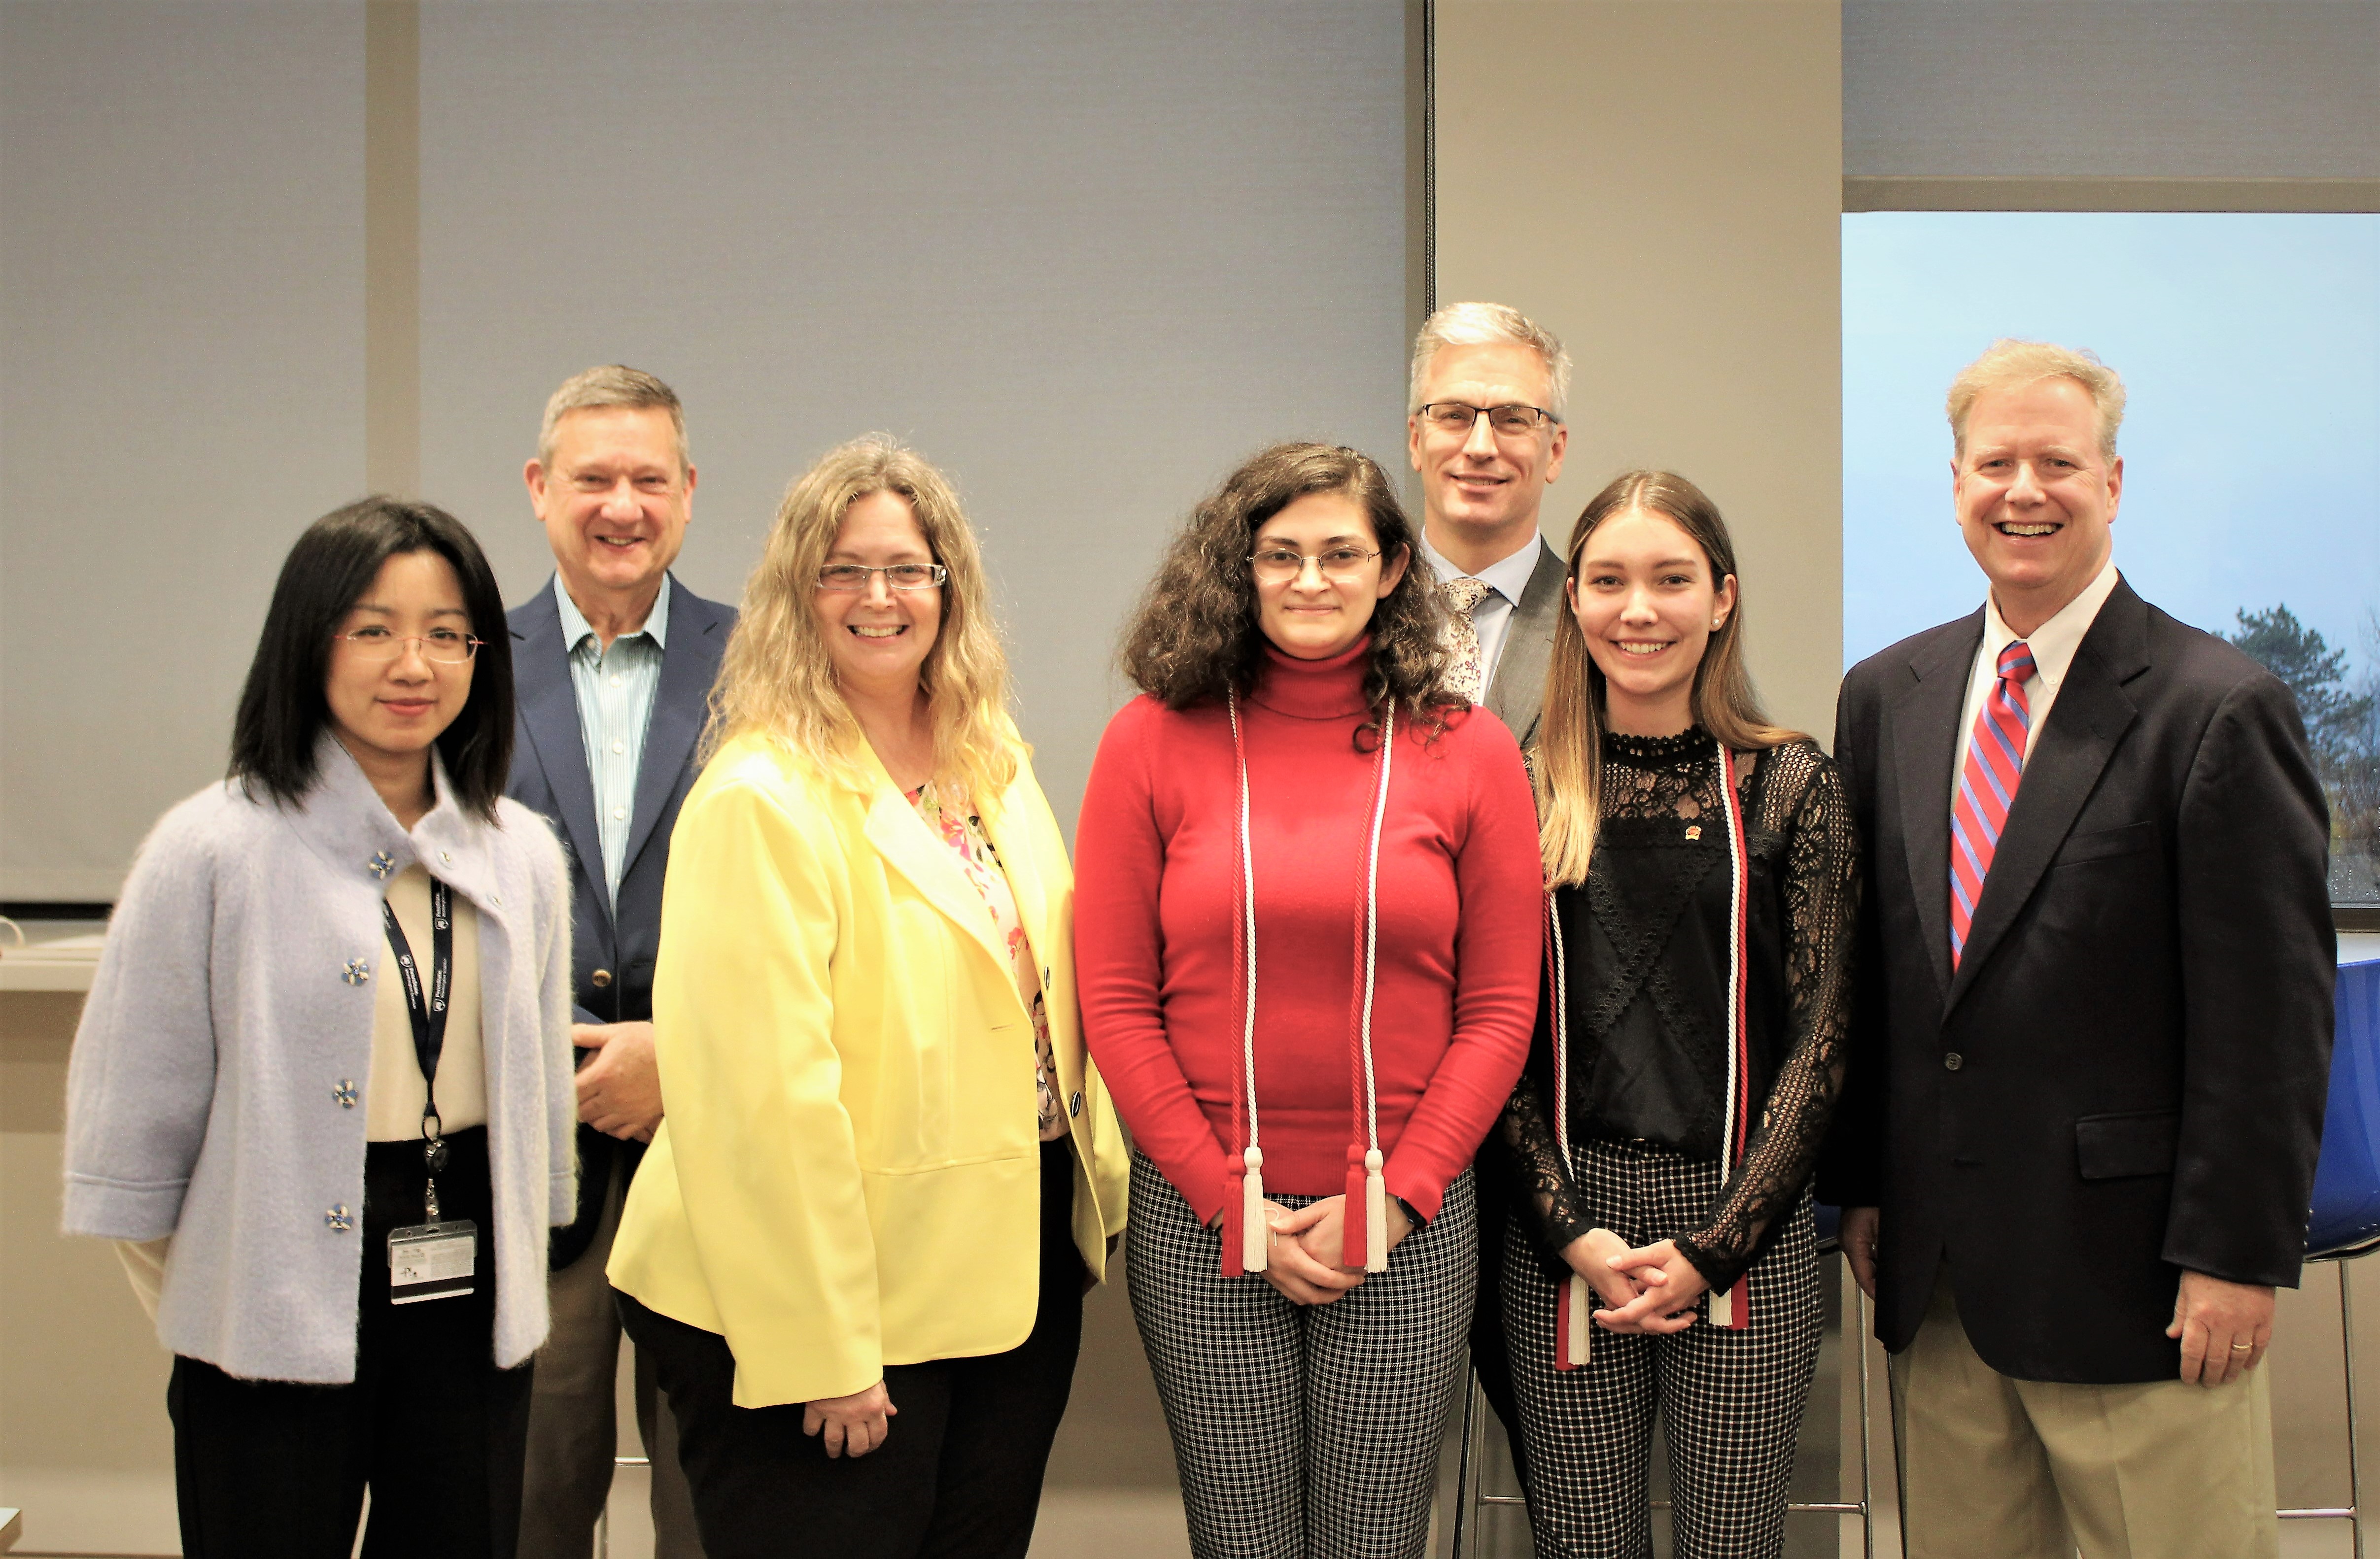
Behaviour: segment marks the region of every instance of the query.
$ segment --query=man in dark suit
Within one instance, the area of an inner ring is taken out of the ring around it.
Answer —
[[[2149,606],[2116,573],[2110,541],[2124,476],[2114,448],[2124,390],[2096,358],[2041,344],[2002,341],[1960,376],[1949,397],[1957,519],[1990,587],[1983,608],[1865,659],[1844,681],[1835,747],[1864,843],[1864,904],[1848,1088],[1821,1171],[1821,1198],[1844,1205],[1843,1242],[1892,1360],[1911,1559],[2276,1554],[2269,1388],[2258,1365],[2271,1335],[2275,1287],[2297,1284],[2328,1077],[2335,949],[2325,883],[2326,815],[2288,688],[2233,647]]]
[[[510,611],[519,712],[509,793],[551,821],[573,861],[575,1043],[580,1047],[579,1208],[575,1224],[553,1234],[550,1254],[552,1330],[537,1361],[518,1553],[525,1559],[585,1559],[612,1483],[619,1324],[604,1271],[627,1185],[663,1112],[653,1051],[650,995],[670,834],[690,784],[708,697],[735,614],[676,585],[668,572],[683,543],[698,475],[687,458],[679,399],[659,379],[611,365],[575,375],[551,398],[526,484],[557,563],[550,586]],[[637,1416],[652,1467],[651,1500],[658,1556],[683,1559],[700,1554],[671,1420],[641,1358],[636,1372]]]
[[[1563,564],[1540,534],[1540,510],[1547,488],[1560,475],[1569,433],[1563,419],[1571,360],[1553,333],[1504,305],[1464,301],[1438,309],[1417,333],[1409,384],[1409,458],[1421,477],[1425,520],[1421,552],[1445,590],[1453,616],[1456,690],[1500,718],[1526,749],[1536,733],[1554,631],[1563,602]],[[1509,1174],[1492,1131],[1479,1164],[1479,1287],[1470,1346],[1484,1392],[1507,1429],[1517,1471],[1526,1477],[1500,1323],[1500,1286]]]

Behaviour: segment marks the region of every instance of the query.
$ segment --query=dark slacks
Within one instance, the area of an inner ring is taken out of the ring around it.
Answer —
[[[169,1386],[183,1553],[189,1559],[348,1559],[367,1487],[373,1496],[364,1559],[403,1559],[433,1553],[444,1559],[508,1559],[515,1553],[532,1367],[498,1370],[491,1359],[494,1291],[491,1201],[483,1129],[449,1135],[450,1164],[439,1181],[443,1215],[479,1224],[478,1285],[469,1296],[402,1305],[389,1303],[388,1230],[423,1221],[424,1170],[418,1142],[371,1143],[368,1149],[356,1380],[342,1385],[243,1380],[199,1360],[176,1356]]]
[[[680,1457],[691,1492],[700,1541],[709,1559],[759,1559],[821,1553],[851,1559],[1021,1559],[1029,1546],[1050,1450],[1066,1406],[1080,1343],[1084,1269],[1070,1229],[1075,1168],[1073,1146],[1062,1141],[1041,1146],[1040,1295],[1034,1328],[1023,1345],[1002,1354],[887,1367],[884,1381],[897,1412],[884,1444],[862,1457],[829,1458],[820,1437],[803,1434],[801,1404],[747,1409],[732,1404],[735,1360],[724,1337],[657,1314],[625,1294],[617,1296],[623,1325],[638,1348],[650,1356],[677,1427]]]

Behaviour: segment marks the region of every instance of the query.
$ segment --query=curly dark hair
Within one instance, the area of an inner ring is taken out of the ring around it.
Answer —
[[[1447,618],[1435,578],[1415,546],[1418,537],[1380,465],[1357,450],[1318,443],[1286,442],[1269,446],[1244,463],[1189,514],[1135,611],[1120,649],[1121,669],[1134,684],[1174,710],[1252,689],[1263,655],[1249,550],[1257,530],[1293,502],[1315,493],[1344,493],[1365,512],[1384,559],[1404,550],[1409,563],[1395,587],[1378,604],[1369,626],[1372,649],[1365,693],[1376,714],[1399,704],[1435,731],[1454,701],[1442,689],[1449,659],[1443,639]]]

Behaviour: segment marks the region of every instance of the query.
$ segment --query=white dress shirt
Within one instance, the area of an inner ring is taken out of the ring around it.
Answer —
[[[1468,574],[1439,553],[1423,534],[1417,538],[1421,554],[1441,583],[1463,577],[1478,578],[1489,587],[1471,614],[1479,648],[1480,685],[1482,699],[1491,686],[1515,610],[1537,563],[1541,541],[1533,528],[1519,550],[1475,574]]]
[[[2025,685],[2029,719],[2024,754],[2028,761],[2080,645],[2120,577],[2112,559],[2081,593],[2029,635],[2020,635],[2008,626],[1987,593],[1985,629],[1971,674],[1959,728],[1959,743],[1951,774],[1950,804],[1954,808],[1976,719],[1997,679],[1998,656],[2010,644],[2022,637],[2034,661],[2034,675]]]

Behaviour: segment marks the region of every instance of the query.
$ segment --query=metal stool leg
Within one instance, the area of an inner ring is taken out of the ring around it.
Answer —
[[[2369,1248],[2316,1259],[2332,1261],[2338,1275],[2340,1311],[2341,1348],[2350,1499],[2345,1506],[2285,1508],[2276,1512],[2279,1519],[2342,1519],[2350,1525],[2355,1559],[2364,1559],[2365,1546],[2361,1505],[2360,1449],[2356,1414],[2355,1346],[2349,1270],[2350,1259],[2367,1253]]]
[[[608,1504],[610,1495],[608,1490],[604,1508],[600,1511],[595,1529],[596,1559],[609,1559]],[[641,1456],[628,1456],[615,1455],[613,1459],[615,1469],[624,1467],[650,1467],[650,1458]]]

